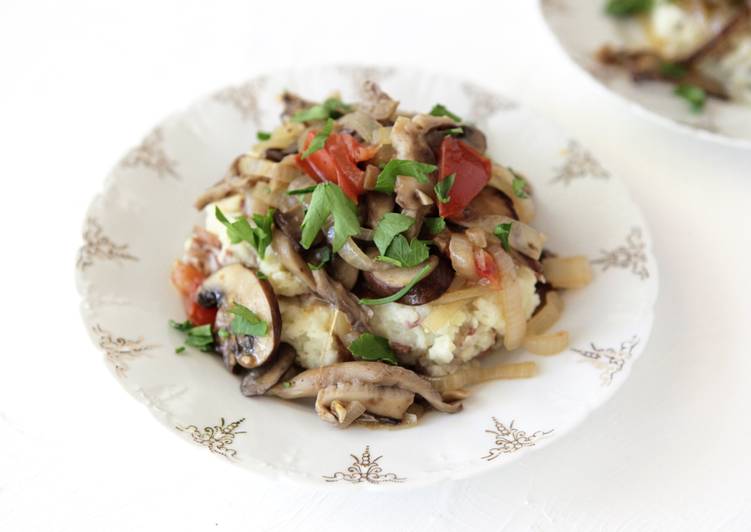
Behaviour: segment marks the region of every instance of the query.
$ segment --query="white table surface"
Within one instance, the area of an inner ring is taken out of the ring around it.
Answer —
[[[518,1],[464,2],[216,2],[178,1],[161,2],[3,1],[0,5],[0,132],[3,192],[2,253],[4,340],[0,357],[0,531],[249,530],[531,530],[540,531],[649,530],[751,530],[751,280],[751,154],[697,141],[632,115],[626,106],[584,77],[560,52],[542,24],[532,0]],[[661,287],[652,339],[623,388],[579,428],[555,444],[485,476],[396,494],[334,491],[269,483],[179,440],[163,428],[109,376],[100,354],[89,342],[79,317],[72,272],[85,208],[111,164],[165,114],[182,107],[201,94],[273,68],[336,62],[360,62],[419,66],[471,78],[510,94],[564,126],[627,181],[651,228],[659,264]]]

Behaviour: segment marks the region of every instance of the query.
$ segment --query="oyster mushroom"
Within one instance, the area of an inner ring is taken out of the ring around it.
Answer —
[[[364,82],[362,89],[362,100],[358,108],[378,121],[387,122],[394,118],[399,102],[392,99],[389,95],[382,91],[375,82],[369,80]]]
[[[317,394],[315,408],[320,417],[326,421],[338,424],[342,429],[367,411],[375,415],[400,420],[414,400],[414,393],[403,389],[358,383],[342,382],[320,389]]]
[[[278,382],[282,377],[292,366],[297,354],[294,348],[290,344],[282,343],[273,357],[268,360],[262,365],[256,368],[249,370],[243,378],[241,385],[241,391],[246,396],[253,396],[262,395]]]
[[[269,390],[269,394],[285,399],[295,399],[309,397],[317,397],[319,391],[330,386],[340,383],[347,383],[370,384],[385,387],[393,387],[420,395],[434,408],[442,412],[453,413],[458,412],[462,408],[461,404],[444,402],[439,394],[429,382],[408,369],[379,362],[371,362],[354,361],[340,363],[329,366],[307,370],[299,374],[292,379],[276,385]]]
[[[448,260],[434,255],[424,262],[411,268],[390,267],[382,270],[367,272],[362,272],[363,278],[368,288],[377,296],[389,296],[399,291],[417,275],[426,264],[430,267],[429,273],[397,302],[409,305],[420,305],[428,303],[438,298],[447,290],[454,278],[454,271],[451,267]]]
[[[240,264],[232,264],[217,271],[205,280],[197,296],[199,303],[206,307],[219,307],[214,328],[226,331],[217,335],[217,349],[222,355],[228,369],[233,370],[236,364],[245,368],[256,368],[269,359],[278,347],[281,333],[281,316],[277,299],[270,283],[257,277],[253,271]],[[244,306],[267,324],[267,333],[263,336],[258,336],[236,333],[232,324],[236,317],[231,311],[236,304]]]

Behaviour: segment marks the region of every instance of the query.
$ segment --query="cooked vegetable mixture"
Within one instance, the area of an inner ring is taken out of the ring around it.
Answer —
[[[580,288],[592,279],[588,261],[582,257],[560,258],[542,250],[546,237],[530,225],[535,213],[532,189],[523,174],[494,162],[486,155],[486,135],[438,102],[426,113],[407,113],[374,83],[366,82],[361,103],[345,103],[335,95],[318,104],[285,92],[282,124],[272,132],[258,132],[258,143],[232,163],[226,176],[199,197],[195,206],[206,214],[205,227],[196,227],[172,273],[172,282],[183,298],[188,321],[170,323],[185,335],[185,345],[221,355],[227,370],[242,376],[241,392],[247,396],[270,395],[286,399],[313,398],[320,418],[344,428],[354,422],[376,424],[413,424],[424,407],[457,413],[470,385],[493,379],[531,377],[537,370],[533,362],[482,367],[477,358],[495,348],[518,349],[545,355],[558,353],[569,345],[566,331],[547,333],[563,311],[557,288]]]
[[[602,63],[626,69],[635,81],[657,80],[675,84],[675,95],[685,100],[692,110],[698,112],[702,110],[708,97],[712,97],[751,104],[751,0],[607,0],[606,13],[625,20],[626,24],[636,23],[642,25],[648,46],[640,45],[626,49],[616,49],[605,45],[597,54]]]

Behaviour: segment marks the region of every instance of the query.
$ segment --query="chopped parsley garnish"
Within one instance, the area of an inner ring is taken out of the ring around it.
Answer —
[[[705,91],[699,87],[689,84],[680,84],[675,89],[674,93],[687,101],[690,105],[693,112],[700,112],[703,108],[705,104],[707,95]]]
[[[268,246],[272,240],[272,230],[274,209],[270,208],[266,215],[254,214],[252,218],[257,227],[252,227],[246,218],[239,218],[231,223],[222,212],[217,205],[215,208],[215,217],[227,228],[227,234],[232,244],[236,244],[243,241],[249,243],[258,253],[261,259],[265,258],[265,253]]]
[[[268,278],[268,276],[266,274],[259,270],[260,271],[255,271],[255,273],[256,277],[260,280],[267,280]]]
[[[429,250],[427,242],[417,239],[410,240],[409,242],[405,236],[400,234],[395,237],[388,247],[385,254],[378,257],[378,259],[392,264],[397,264],[401,267],[415,267],[429,258]]]
[[[392,295],[377,299],[365,298],[359,300],[359,303],[365,305],[380,305],[390,303],[396,301],[401,298],[406,294],[429,273],[431,268],[430,265],[425,265],[415,277],[401,289]]]
[[[359,234],[360,228],[356,206],[344,193],[338,186],[332,183],[323,183],[317,185],[313,193],[310,203],[302,223],[302,234],[300,243],[305,249],[309,249],[319,232],[330,215],[334,218],[334,239],[332,243],[332,250],[335,254],[340,250],[349,237]]]
[[[176,348],[175,352],[179,354],[185,351],[185,346],[194,347],[204,352],[214,352],[214,341],[210,324],[195,326],[188,320],[184,322],[177,322],[170,320],[169,322],[170,326],[179,331],[186,333],[186,338],[183,346]]]
[[[664,62],[660,66],[660,71],[663,76],[673,79],[682,79],[687,74],[688,70],[685,66],[678,63]]]
[[[458,123],[463,120],[457,115],[448,110],[444,105],[440,104],[435,104],[429,113],[430,115],[438,117],[442,116],[446,116]]]
[[[300,111],[294,114],[291,121],[296,122],[303,122],[320,120],[324,120],[330,118],[336,118],[352,110],[352,107],[344,103],[340,100],[336,98],[329,98],[322,103]]]
[[[454,128],[443,130],[440,132],[446,134],[444,135],[453,136],[460,136],[464,133],[463,128],[459,127],[455,128]]]
[[[370,333],[363,333],[349,345],[349,350],[355,358],[368,361],[378,361],[385,362],[392,365],[398,365],[398,360],[390,347],[387,339]]]
[[[257,140],[261,141],[265,141],[270,139],[271,137],[271,133],[263,131],[258,131],[256,134]]]
[[[238,335],[261,336],[265,336],[268,331],[268,324],[248,308],[235,302],[228,311],[235,316],[231,323],[232,332]]]
[[[426,217],[424,221],[425,226],[432,235],[436,235],[443,231],[446,227],[446,223],[444,218],[439,216],[440,217]]]
[[[333,119],[328,118],[324,126],[314,137],[311,141],[307,149],[301,154],[301,159],[305,159],[315,152],[324,148],[326,142],[333,129],[334,123]]]
[[[308,262],[309,268],[314,271],[322,269],[328,262],[330,262],[332,257],[331,250],[328,246],[319,249],[315,251],[316,258],[320,261],[316,264]]]
[[[497,236],[500,240],[504,249],[508,252],[510,249],[509,239],[512,227],[512,223],[510,222],[508,223],[502,223],[497,225],[494,231],[495,236]]]
[[[386,255],[387,250],[395,236],[410,228],[415,223],[415,219],[409,216],[397,213],[387,213],[380,220],[374,232],[373,240],[381,255]]]
[[[619,17],[625,17],[632,16],[636,14],[648,11],[653,8],[653,0],[608,0],[606,7],[606,13],[612,16]]]
[[[311,186],[299,189],[289,190],[286,193],[289,195],[301,195],[311,193],[314,191],[317,185],[311,185]]]
[[[513,176],[512,185],[512,189],[515,196],[522,199],[529,197],[526,191],[526,183],[525,179],[520,176],[515,172],[513,170],[509,169]]]
[[[444,178],[444,180],[437,182],[434,188],[438,201],[442,203],[448,203],[451,199],[450,195],[450,191],[453,186],[455,179],[455,174],[450,174]]]
[[[398,176],[403,176],[414,177],[420,183],[429,183],[429,174],[435,171],[438,168],[434,165],[408,160],[391,159],[383,168],[377,178],[375,189],[376,191],[389,194],[394,192],[395,183]]]

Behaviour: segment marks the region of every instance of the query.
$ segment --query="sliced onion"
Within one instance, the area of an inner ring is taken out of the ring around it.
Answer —
[[[532,227],[524,223],[502,215],[483,215],[455,221],[465,227],[480,228],[492,235],[498,225],[510,223],[512,224],[509,240],[510,246],[524,254],[534,259],[539,259],[546,239],[544,235]]]
[[[467,386],[498,379],[506,379],[529,378],[535,376],[537,372],[537,365],[533,362],[520,362],[522,363],[502,364],[490,367],[467,367],[447,376],[428,379],[436,390],[442,393],[461,389]]]
[[[338,123],[345,128],[356,131],[366,143],[370,143],[377,144],[380,137],[381,124],[368,114],[361,111],[355,111],[339,118]]]
[[[297,167],[287,164],[278,163],[250,155],[242,155],[235,163],[238,173],[242,176],[260,176],[285,182],[289,182],[302,174]]]
[[[282,149],[286,148],[297,141],[298,137],[303,133],[305,127],[302,123],[292,122],[288,122],[272,131],[271,136],[268,140],[260,142],[252,147],[249,154],[262,158],[265,154],[266,150],[273,148]]]
[[[501,284],[500,301],[505,323],[504,345],[507,350],[512,350],[520,347],[526,333],[527,324],[522,302],[522,296],[513,259],[499,246],[492,246],[489,250],[495,261],[501,275]]]
[[[544,305],[537,311],[527,323],[527,335],[539,335],[544,333],[548,330],[559,320],[563,310],[563,301],[559,294],[553,290],[547,293]]]
[[[447,305],[456,302],[488,295],[490,288],[487,286],[473,286],[475,287],[465,288],[444,293],[441,297],[432,302],[432,305]]]
[[[535,206],[531,196],[524,198],[517,197],[513,190],[513,184],[514,176],[512,172],[505,167],[498,165],[493,165],[491,178],[488,184],[502,192],[511,199],[514,209],[521,221],[528,224],[534,219],[535,213]]]
[[[449,245],[449,252],[453,269],[461,276],[470,280],[475,280],[479,278],[475,267],[474,250],[473,246],[469,239],[464,234],[452,234]]]
[[[478,227],[474,227],[466,230],[465,235],[474,246],[481,248],[487,247],[487,234],[484,229]]]
[[[565,350],[569,344],[569,333],[566,331],[560,331],[555,333],[535,335],[528,335],[524,340],[523,347],[532,353],[540,355],[552,355],[557,354]]]
[[[382,270],[390,267],[389,264],[376,261],[370,257],[356,244],[352,238],[348,238],[337,254],[346,262],[359,270],[366,271],[373,271]],[[326,232],[328,239],[331,232],[331,237],[329,241],[333,241],[333,230]]]
[[[573,257],[553,257],[545,258],[542,262],[544,274],[549,283],[555,287],[569,289],[581,288],[589,284],[592,279],[592,270],[589,262],[587,258],[583,256],[575,256]]]

